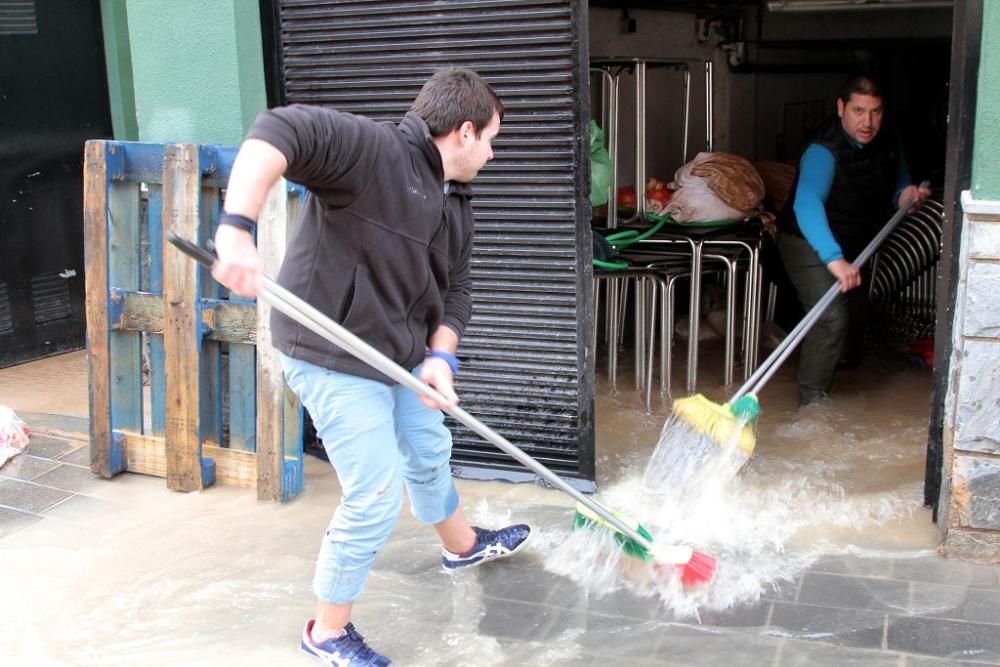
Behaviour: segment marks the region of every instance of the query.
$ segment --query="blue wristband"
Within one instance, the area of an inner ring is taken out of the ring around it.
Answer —
[[[457,375],[459,368],[459,362],[457,357],[448,352],[441,350],[432,350],[427,356],[431,358],[437,358],[447,361],[453,375]]]
[[[226,213],[224,212],[219,217],[219,224],[224,224],[236,227],[253,234],[256,228],[256,222],[249,218],[249,217],[237,214]]]

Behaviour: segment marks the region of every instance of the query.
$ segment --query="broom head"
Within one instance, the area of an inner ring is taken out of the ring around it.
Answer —
[[[710,582],[714,576],[717,563],[717,559],[710,555],[696,551],[692,551],[691,557],[686,564],[682,566],[681,575],[681,581],[686,586],[694,586]]]
[[[686,586],[691,586],[709,582],[713,577],[717,562],[715,558],[686,546],[654,546],[652,552],[621,531],[581,503],[577,503],[573,528],[586,527],[594,528],[601,527],[611,531],[615,539],[626,555],[651,563],[655,566],[667,566],[680,569],[681,582]],[[602,505],[601,507],[624,523],[652,544],[653,538],[646,528],[637,521]]]
[[[673,415],[697,432],[701,433],[721,446],[734,445],[748,457],[752,454],[755,446],[755,437],[751,422],[745,420],[742,424],[728,405],[720,405],[711,401],[701,394],[696,394],[691,396],[675,400],[673,404]]]
[[[600,527],[611,531],[616,542],[628,556],[648,562],[653,561],[653,556],[646,548],[605,520],[584,504],[577,502],[574,519],[574,528],[586,527],[595,528]],[[650,543],[653,543],[653,536],[637,521],[605,506],[601,505],[603,509],[617,518]]]

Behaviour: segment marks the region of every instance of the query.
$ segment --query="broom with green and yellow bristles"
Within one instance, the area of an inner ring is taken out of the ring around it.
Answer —
[[[585,525],[610,529],[626,555],[661,566],[668,566],[679,570],[681,580],[687,585],[709,582],[714,574],[716,559],[685,546],[657,546],[649,532],[635,521],[616,512],[585,496],[536,460],[458,406],[445,409],[455,419],[536,473],[548,483],[577,500],[575,526]],[[264,275],[261,282],[260,298],[282,313],[404,386],[440,404],[447,402],[437,391],[315,308]],[[216,258],[212,252],[171,233],[167,239],[181,251],[208,267],[213,265]]]
[[[756,441],[754,429],[760,413],[758,395],[761,390],[841,292],[840,282],[834,282],[824,295],[750,377],[724,405],[718,405],[699,393],[673,402],[672,418],[665,428],[665,433],[661,440],[670,440],[669,452],[683,460],[662,461],[657,470],[684,470],[686,474],[697,472],[695,464],[708,460],[711,450],[719,446],[727,447],[740,465],[751,457]],[[911,195],[853,262],[855,267],[861,268],[906,215],[914,200]],[[930,185],[925,180],[919,187],[925,188]]]

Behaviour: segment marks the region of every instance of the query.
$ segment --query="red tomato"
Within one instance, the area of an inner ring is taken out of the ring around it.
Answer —
[[[652,199],[665,206],[671,199],[673,194],[671,190],[665,188],[663,189],[657,189],[647,193],[647,200]]]
[[[672,197],[673,192],[668,189],[664,188],[662,189],[657,189],[647,192],[646,197],[646,209],[650,212],[656,214],[661,214]]]
[[[634,187],[630,186],[623,186],[618,188],[617,199],[617,206],[620,208],[624,208],[635,209],[637,206],[637,198]]]

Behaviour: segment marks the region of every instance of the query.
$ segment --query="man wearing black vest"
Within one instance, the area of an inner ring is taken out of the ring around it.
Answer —
[[[837,99],[837,115],[825,122],[802,154],[793,193],[779,216],[778,250],[789,277],[797,290],[799,301],[808,312],[836,280],[845,294],[831,305],[803,341],[798,371],[800,407],[824,398],[829,391],[839,362],[857,363],[857,358],[845,358],[849,340],[859,342],[864,326],[864,290],[856,290],[862,283],[861,271],[850,264],[885,224],[899,204],[913,195],[917,208],[931,192],[912,183],[896,132],[881,132],[884,108],[882,87],[871,75],[857,74],[847,79]]]

